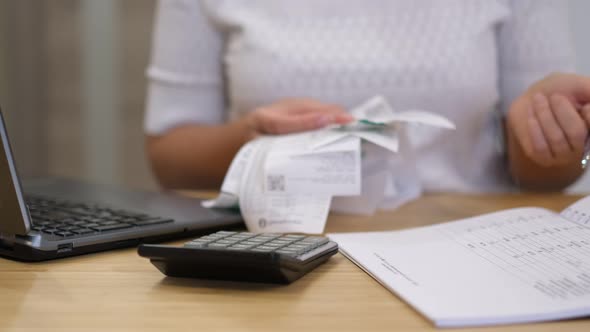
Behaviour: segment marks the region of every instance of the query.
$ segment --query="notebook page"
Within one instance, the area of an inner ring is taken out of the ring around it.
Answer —
[[[568,207],[561,212],[561,215],[565,218],[573,222],[580,224],[585,225],[590,227],[590,196],[588,196],[579,200]]]
[[[342,252],[386,287],[398,295],[439,326],[452,327],[540,321],[590,315],[590,229],[565,220],[552,211],[536,208],[523,208],[503,211],[454,222],[396,232],[353,233],[329,234],[330,238],[338,243]]]

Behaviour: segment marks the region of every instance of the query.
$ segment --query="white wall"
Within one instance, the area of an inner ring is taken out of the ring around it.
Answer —
[[[590,27],[588,19],[590,12],[590,1],[586,0],[570,0],[570,18],[573,41],[577,54],[577,63],[579,72],[586,75],[590,76],[590,37],[588,34],[590,31]]]
[[[571,27],[573,44],[576,51],[577,69],[578,73],[585,75],[590,76],[590,27],[588,18],[590,13],[590,1],[586,0],[569,0],[570,10],[570,23]],[[590,172],[587,172],[585,176],[577,183],[570,188],[570,191],[575,192],[590,192]]]

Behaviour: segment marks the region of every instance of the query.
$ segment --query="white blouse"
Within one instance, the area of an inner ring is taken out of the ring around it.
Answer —
[[[411,1],[399,0],[163,0],[158,5],[151,63],[147,71],[150,80],[144,129],[148,134],[159,135],[176,126],[190,123],[218,124],[232,117],[286,97],[306,97],[350,108],[377,94],[384,95],[396,110],[419,109],[439,113],[456,123],[457,131],[445,131],[423,127],[409,128],[409,137],[413,144],[421,184],[426,191],[493,191],[510,189],[510,183],[499,139],[503,136],[493,121],[497,109],[503,111],[532,83],[553,71],[571,71],[573,63],[565,2],[541,0],[415,0]]]

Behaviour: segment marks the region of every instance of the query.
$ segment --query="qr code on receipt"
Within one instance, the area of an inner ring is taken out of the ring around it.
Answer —
[[[283,175],[268,175],[267,178],[267,191],[284,192],[285,190],[285,176]]]

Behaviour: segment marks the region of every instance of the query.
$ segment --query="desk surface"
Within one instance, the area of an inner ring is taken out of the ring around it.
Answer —
[[[81,331],[180,330],[184,331],[203,330],[295,331],[314,330],[328,331],[361,330],[418,331],[435,330],[431,324],[398,298],[380,285],[341,255],[334,256],[329,261],[298,281],[288,286],[165,278],[145,259],[138,257],[135,249],[125,249],[48,262],[29,264],[0,259],[0,331],[14,330],[23,331]],[[541,206],[559,211],[579,197],[554,194],[548,195],[501,195],[469,196],[443,194],[427,196],[408,204],[394,212],[383,212],[372,217],[330,216],[326,232],[338,232],[399,229],[436,223],[517,206]],[[590,318],[569,321],[489,328],[481,331],[590,331]]]

